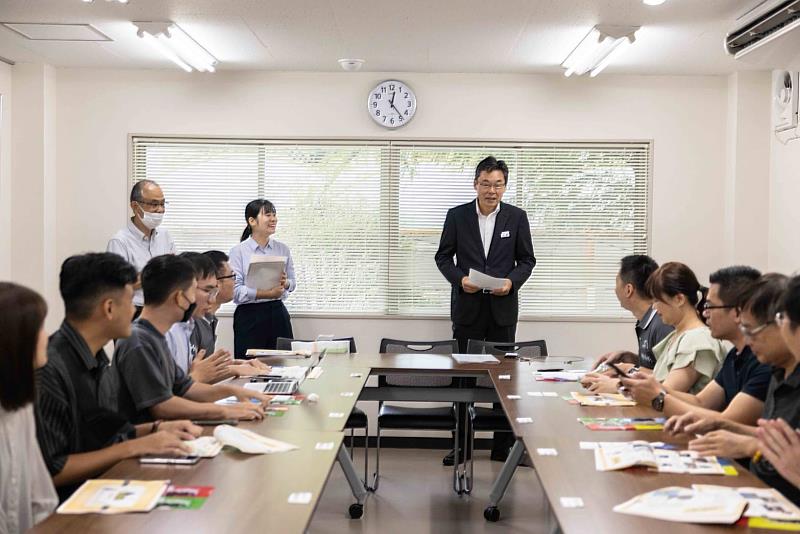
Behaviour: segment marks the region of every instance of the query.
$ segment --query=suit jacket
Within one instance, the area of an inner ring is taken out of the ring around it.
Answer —
[[[435,259],[439,269],[452,286],[451,299],[451,320],[457,324],[468,325],[475,322],[479,313],[482,296],[480,292],[472,294],[466,293],[461,286],[462,277],[467,275],[471,267],[491,276],[510,279],[513,287],[507,296],[490,296],[492,316],[498,325],[505,326],[516,324],[518,317],[518,291],[530,276],[536,263],[527,214],[523,209],[501,202],[488,255],[485,256],[480,234],[475,200],[450,209],[447,214]],[[508,237],[500,237],[506,232]]]

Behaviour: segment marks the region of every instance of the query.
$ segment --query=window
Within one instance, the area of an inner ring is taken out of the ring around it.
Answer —
[[[621,256],[648,253],[650,146],[647,142],[486,144],[421,142],[216,140],[133,137],[131,183],[146,177],[160,183],[169,203],[165,223],[180,250],[229,249],[238,242],[245,225],[244,206],[253,198],[266,197],[276,204],[279,220],[277,238],[291,246],[299,285],[286,304],[293,313],[334,315],[449,316],[450,288],[434,264],[434,258],[446,212],[451,207],[475,199],[473,181],[475,164],[489,153],[509,163],[509,185],[502,200],[527,210],[538,264],[521,292],[521,317],[624,317],[612,290]]]

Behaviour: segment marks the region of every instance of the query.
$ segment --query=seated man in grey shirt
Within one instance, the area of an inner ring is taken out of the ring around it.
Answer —
[[[269,396],[237,386],[228,384],[213,386],[196,382],[178,367],[168,348],[165,335],[175,322],[185,322],[192,316],[196,303],[197,282],[192,264],[188,260],[172,255],[155,257],[146,265],[141,276],[145,305],[141,315],[133,324],[131,336],[117,344],[113,364],[120,378],[119,411],[135,423],[163,419],[259,419],[263,417],[263,408],[270,400]],[[214,401],[231,396],[236,397],[240,402],[232,404],[218,405]]]
[[[167,230],[160,227],[165,211],[166,203],[164,195],[159,185],[151,180],[141,180],[133,186],[130,196],[130,205],[133,215],[128,221],[125,227],[114,234],[107,244],[107,251],[120,255],[133,266],[139,274],[150,259],[163,254],[174,254],[176,250],[174,242]],[[137,310],[136,314],[140,313],[144,303],[140,280],[134,284],[134,293],[133,302]]]

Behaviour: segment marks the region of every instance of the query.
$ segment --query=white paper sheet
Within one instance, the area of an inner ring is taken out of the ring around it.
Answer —
[[[459,364],[469,364],[490,363],[492,364],[499,363],[499,360],[495,357],[491,355],[483,354],[452,354],[452,358]]]
[[[483,289],[502,289],[506,281],[504,279],[492,277],[474,269],[470,269],[468,277],[471,282]]]
[[[280,280],[286,266],[287,258],[280,256],[271,256],[253,255],[251,259],[246,278],[245,285],[252,288],[268,290],[280,284]]]

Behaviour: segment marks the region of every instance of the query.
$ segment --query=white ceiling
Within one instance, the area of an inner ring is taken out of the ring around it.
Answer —
[[[127,5],[99,0],[90,4],[77,0],[0,0],[0,22],[91,23],[113,42],[34,42],[0,26],[0,56],[19,62],[44,62],[63,67],[138,68],[177,68],[137,37],[132,21],[173,20],[221,61],[218,70],[254,69],[273,70],[339,71],[338,58],[365,58],[364,70],[375,71],[455,72],[560,72],[560,63],[594,24],[641,25],[636,41],[606,72],[653,74],[723,74],[749,68],[725,56],[722,42],[735,19],[759,1],[755,0],[670,0],[658,7],[644,6],[641,0],[393,0],[131,0]]]

